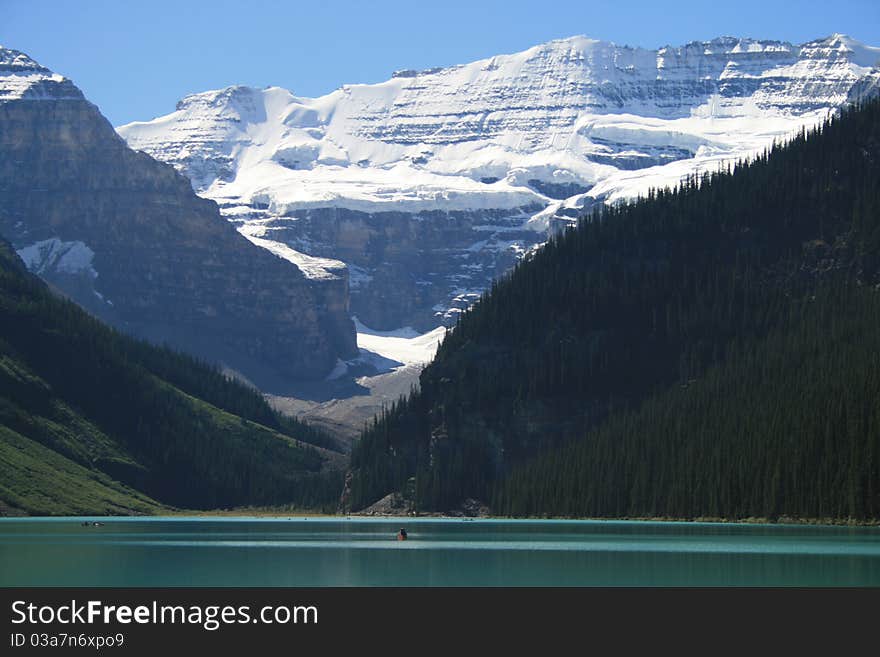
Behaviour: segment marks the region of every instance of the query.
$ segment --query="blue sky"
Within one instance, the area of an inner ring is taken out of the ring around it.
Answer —
[[[625,0],[519,1],[511,0],[362,1],[176,0],[0,0],[0,44],[27,52],[39,62],[72,79],[115,125],[172,112],[177,100],[188,93],[238,84],[257,86],[279,85],[305,96],[322,95],[345,83],[382,82],[394,69],[450,65],[523,49],[548,40],[579,34],[624,44],[654,48],[727,34],[801,42],[840,31],[871,45],[880,45],[880,0],[732,0],[726,1]]]

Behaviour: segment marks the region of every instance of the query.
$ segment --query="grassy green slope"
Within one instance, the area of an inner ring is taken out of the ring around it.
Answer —
[[[0,510],[5,514],[56,515],[120,515],[159,513],[164,508],[152,499],[114,480],[98,470],[81,465],[57,452],[6,427],[0,426],[0,471],[4,472],[0,486]]]
[[[43,514],[151,513],[164,507],[203,509],[256,505],[291,505],[304,508],[332,508],[341,486],[341,455],[316,446],[326,438],[320,432],[275,414],[256,392],[220,375],[217,371],[189,357],[129,338],[98,322],[75,305],[55,295],[38,279],[27,272],[8,244],[0,243],[0,460],[0,512]]]

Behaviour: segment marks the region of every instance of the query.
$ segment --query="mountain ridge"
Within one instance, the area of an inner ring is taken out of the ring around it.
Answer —
[[[450,323],[502,272],[594,204],[629,198],[756,153],[776,140],[817,124],[877,72],[880,50],[836,34],[796,45],[778,41],[726,37],[655,49],[633,48],[582,37],[555,40],[519,52],[426,71],[398,70],[384,83],[347,85],[317,98],[302,98],[278,86],[259,89],[239,86],[187,95],[172,114],[117,128],[130,144],[184,171],[200,194],[217,201],[224,216],[249,237],[282,244],[297,252],[347,263],[352,274],[352,311],[369,325],[384,330],[410,325],[424,330]]]
[[[354,326],[348,315],[348,272],[343,266],[331,267],[321,281],[307,276],[308,258],[297,262],[255,246],[220,218],[215,201],[194,195],[189,181],[172,167],[129,148],[95,106],[68,79],[51,71],[17,50],[0,50],[0,232],[9,239],[31,268],[90,311],[118,327],[159,343],[167,342],[223,365],[266,387],[297,379],[321,378],[332,369],[338,358],[357,355]]]

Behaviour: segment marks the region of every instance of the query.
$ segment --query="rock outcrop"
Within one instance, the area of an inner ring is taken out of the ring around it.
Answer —
[[[259,385],[278,386],[287,380],[322,377],[338,360],[358,354],[348,306],[348,272],[340,262],[336,268],[325,268],[322,277],[312,278],[282,254],[274,254],[249,242],[221,217],[215,202],[194,195],[189,181],[170,166],[129,148],[108,122],[70,81],[48,70],[17,50],[0,49],[0,234],[10,240],[29,267],[93,313],[120,328],[155,341],[165,342],[236,370]]]
[[[245,221],[240,230],[248,233],[256,223],[276,241],[316,256],[344,261],[350,273],[351,311],[367,326],[386,330],[408,325],[425,332],[441,324],[453,324],[457,314],[473,303],[492,281],[510,269],[527,250],[543,242],[547,234],[522,227],[525,220],[542,206],[535,204],[513,213],[503,210],[440,210],[411,213],[399,211],[365,212],[343,208],[318,208],[299,211],[292,215],[276,216],[269,210],[254,209],[236,215],[236,221]]]

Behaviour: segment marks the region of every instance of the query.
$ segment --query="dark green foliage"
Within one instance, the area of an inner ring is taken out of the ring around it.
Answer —
[[[159,348],[145,341],[131,341],[132,360],[145,363],[151,373],[189,394],[233,414],[271,428],[305,443],[338,451],[335,441],[323,431],[308,425],[291,416],[284,416],[272,409],[258,390],[247,386],[227,376],[210,364],[168,347]]]
[[[814,514],[876,516],[877,465],[862,467],[854,455],[876,455],[880,429],[866,420],[857,440],[836,430],[840,416],[823,417],[812,400],[822,387],[786,395],[799,375],[827,376],[826,388],[841,392],[836,402],[858,417],[868,417],[877,397],[849,392],[868,386],[866,370],[832,366],[839,359],[871,360],[877,346],[869,334],[876,329],[872,292],[880,264],[880,101],[848,110],[809,135],[804,133],[731,171],[686,180],[675,190],[652,191],[645,199],[605,209],[553,240],[493,287],[447,337],[421,379],[421,392],[400,403],[366,430],[352,457],[354,508],[371,502],[416,475],[417,502],[424,508],[448,508],[468,496],[495,500],[495,511],[518,514],[665,515]],[[723,468],[705,452],[705,418],[726,416],[750,427],[748,437],[718,434],[736,468]],[[699,386],[702,417],[686,406],[666,418],[663,431],[648,432],[644,414]],[[757,354],[791,339],[775,379],[758,367]],[[858,317],[845,338],[828,325],[829,308]],[[821,475],[829,481],[855,483],[806,493],[805,479]],[[827,441],[831,450],[845,449],[853,456],[830,461],[810,441]],[[732,382],[709,393],[704,378],[728,376]],[[761,425],[762,408],[769,403],[777,411],[769,425]],[[811,356],[819,369],[801,372],[794,365]],[[826,307],[807,311],[803,300],[815,297]],[[760,493],[742,493],[744,472]],[[826,342],[827,352],[805,347]],[[684,462],[675,461],[682,452],[692,455]]]
[[[27,273],[7,243],[0,243],[0,425],[9,428],[4,453],[21,455],[0,462],[7,479],[26,470],[24,449],[33,454],[35,442],[71,461],[70,473],[91,472],[103,484],[121,482],[130,494],[133,488],[162,503],[189,509],[281,504],[313,508],[334,506],[342,483],[341,471],[325,468],[329,454],[307,444],[327,441],[323,433],[275,413],[257,393],[190,357],[134,340],[103,325],[75,305],[52,294],[41,281]],[[56,498],[53,508],[78,512],[86,508]],[[120,504],[91,507],[95,512],[117,512]],[[44,502],[24,506],[25,511],[40,512],[49,506]],[[6,503],[21,509],[21,504],[7,499]]]
[[[825,287],[812,298],[792,303],[787,317],[765,339],[734,341],[725,360],[686,386],[675,386],[648,399],[636,412],[619,413],[578,442],[548,453],[517,468],[498,485],[492,505],[499,514],[634,517],[729,517],[880,518],[880,330],[880,292],[843,285]]]

